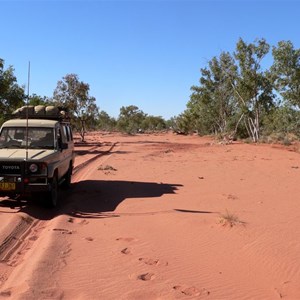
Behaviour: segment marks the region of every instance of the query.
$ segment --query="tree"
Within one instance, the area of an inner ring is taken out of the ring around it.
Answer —
[[[235,57],[238,62],[239,67],[238,71],[239,71],[236,82],[232,83],[236,96],[237,102],[241,110],[242,116],[244,121],[244,125],[249,135],[254,142],[258,141],[260,134],[260,130],[263,114],[268,112],[273,106],[274,96],[272,92],[273,88],[268,71],[262,71],[261,62],[268,52],[270,47],[264,39],[257,40],[255,43],[246,44],[241,38],[237,43]]]
[[[185,110],[184,112],[175,117],[172,117],[169,122],[170,125],[169,125],[172,129],[173,131],[179,134],[187,134],[191,133],[195,131],[195,123],[192,115],[190,111],[189,110]]]
[[[38,105],[42,105],[46,106],[47,105],[51,105],[51,101],[46,97],[44,95],[44,97],[34,94],[32,94],[29,98],[29,105],[37,106]]]
[[[280,41],[277,47],[273,47],[272,53],[274,60],[273,64],[271,68],[271,74],[274,81],[274,85],[275,89],[279,92],[285,101],[300,108],[300,49],[295,49],[291,41]]]
[[[60,81],[58,81],[57,86],[53,94],[53,102],[58,105],[66,107],[71,115],[73,124],[80,134],[83,142],[84,140],[86,129],[91,128],[96,125],[96,120],[98,113],[98,108],[96,104],[96,98],[89,96],[89,85],[79,80],[78,75],[74,74],[68,74]]]
[[[4,60],[0,58],[0,117],[0,123],[7,119],[7,115],[8,116],[16,109],[24,104],[25,93],[24,92],[24,88],[19,86],[17,83],[17,80],[14,74],[14,70],[12,66],[5,70],[4,67]]]
[[[215,57],[208,62],[208,67],[201,69],[200,85],[191,87],[192,92],[193,92],[187,105],[187,110],[182,114],[178,120],[185,130],[191,130],[189,123],[192,122],[193,124],[192,128],[196,129],[199,134],[208,134],[215,133],[224,134],[230,131],[233,126],[232,124],[235,106],[233,89],[232,84],[236,77],[237,69],[233,58],[228,52],[222,52],[219,58]]]
[[[145,131],[160,131],[166,129],[166,123],[164,119],[160,116],[153,116],[149,115],[151,116],[145,116],[144,120],[142,121],[141,128]]]
[[[97,127],[98,129],[107,131],[114,130],[116,126],[116,120],[108,115],[105,111],[100,111],[100,112],[97,118]]]
[[[120,113],[117,121],[117,125],[118,129],[127,133],[132,134],[137,133],[142,127],[142,123],[147,115],[142,111],[135,105],[131,105],[126,107],[122,106],[120,109]]]
[[[300,138],[300,111],[294,109],[290,104],[286,104],[280,106],[273,109],[272,112],[265,116],[264,121],[264,132],[266,136],[272,135],[274,133],[285,138],[287,135],[293,134]]]

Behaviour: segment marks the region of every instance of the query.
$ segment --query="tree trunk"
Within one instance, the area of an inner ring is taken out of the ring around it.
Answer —
[[[81,142],[84,142],[85,140],[85,122],[82,118],[81,120],[81,131],[80,129]]]

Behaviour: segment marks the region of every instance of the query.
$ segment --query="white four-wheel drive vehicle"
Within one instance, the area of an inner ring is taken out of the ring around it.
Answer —
[[[74,161],[74,145],[71,127],[69,122],[65,120],[65,114],[56,107],[50,107],[38,106],[34,107],[26,106],[14,112],[14,118],[4,123],[1,128],[0,135],[0,196],[18,197],[27,196],[38,196],[46,201],[47,205],[54,207],[57,205],[59,184],[69,188],[71,183],[71,179]]]

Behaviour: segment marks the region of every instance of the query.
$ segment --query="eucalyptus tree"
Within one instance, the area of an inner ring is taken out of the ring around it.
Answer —
[[[196,117],[192,114],[190,109],[186,109],[185,111],[177,116],[171,118],[168,122],[169,128],[170,128],[175,132],[179,134],[186,134],[191,133],[195,131],[198,131],[199,134],[203,134],[203,131],[197,130],[196,119],[199,116],[196,116]]]
[[[49,99],[45,96],[43,97],[36,94],[32,94],[31,96],[30,94],[29,101],[29,105],[37,106],[38,105],[42,105],[47,106],[45,105],[50,105],[52,104],[50,99]]]
[[[116,126],[117,121],[112,117],[110,117],[108,113],[102,110],[102,111],[99,112],[97,119],[97,127],[98,129],[107,131],[114,130]]]
[[[294,136],[300,137],[300,111],[291,105],[287,103],[274,108],[272,112],[265,116],[264,121],[264,134],[267,136],[272,135],[280,140],[282,138],[286,140]]]
[[[147,115],[144,119],[141,124],[141,128],[145,131],[158,131],[165,130],[167,127],[166,122],[161,116],[157,116]]]
[[[274,80],[274,85],[275,89],[279,92],[282,97],[284,101],[291,105],[296,106],[300,109],[300,49],[295,49],[291,41],[280,41],[277,47],[273,47],[272,51],[273,57],[273,64],[271,68],[272,76]]]
[[[92,128],[96,125],[96,121],[98,114],[98,108],[96,104],[96,99],[89,95],[89,84],[83,82],[79,80],[78,75],[74,74],[67,74],[62,80],[58,81],[57,86],[53,94],[53,103],[66,107],[71,115],[72,119],[72,123],[76,128],[80,134],[83,142],[84,138],[87,128]]]
[[[263,39],[257,40],[253,43],[248,44],[239,38],[234,55],[238,64],[238,75],[235,82],[232,83],[235,93],[236,100],[241,110],[244,124],[249,136],[256,142],[259,138],[263,114],[268,112],[272,108],[274,99],[272,83],[268,71],[264,71],[261,65],[262,59],[268,54],[270,47],[268,43]]]
[[[17,108],[24,104],[25,95],[24,88],[18,85],[16,77],[14,74],[14,70],[12,66],[9,66],[6,70],[4,67],[4,60],[0,58],[0,122],[3,122],[7,117],[12,112]]]
[[[125,106],[121,106],[119,116],[117,121],[117,125],[118,129],[127,133],[132,134],[136,133],[142,128],[142,124],[144,120],[147,115],[135,105],[131,105],[126,107]]]
[[[210,133],[219,133],[223,134],[227,133],[232,129],[235,111],[234,90],[232,84],[236,77],[237,73],[237,69],[233,57],[227,52],[222,52],[219,57],[213,57],[208,63],[208,67],[201,69],[200,86],[191,86],[192,94],[187,105],[187,110],[184,114],[188,114],[198,132],[203,134]]]

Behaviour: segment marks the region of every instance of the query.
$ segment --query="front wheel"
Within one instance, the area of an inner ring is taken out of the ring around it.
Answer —
[[[73,171],[72,165],[70,165],[68,170],[64,178],[64,180],[62,184],[62,185],[65,189],[69,189],[71,186],[72,171]]]
[[[58,183],[57,176],[54,176],[51,182],[51,186],[50,191],[49,190],[46,194],[46,205],[53,208],[57,206],[58,204]]]

